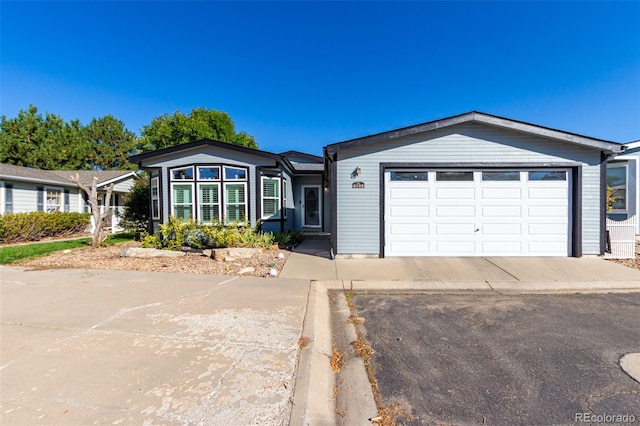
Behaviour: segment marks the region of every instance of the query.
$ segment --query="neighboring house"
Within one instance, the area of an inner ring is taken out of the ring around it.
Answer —
[[[640,222],[637,218],[640,212],[640,141],[635,141],[625,145],[626,150],[609,160],[607,164],[607,185],[615,191],[613,195],[614,201],[612,208],[607,214],[610,219],[621,221],[636,216],[637,225],[635,233],[640,236]]]
[[[234,222],[248,222],[254,227],[258,222],[264,231],[286,231],[294,229],[320,233],[327,231],[330,227],[322,157],[291,151],[280,154],[204,139],[129,157],[131,161],[150,173],[152,229],[167,221],[170,215],[184,219],[193,219],[201,223]]]
[[[43,170],[0,163],[0,214],[42,211],[89,212],[90,210],[86,195],[70,178],[77,172],[81,182],[90,187],[92,183],[94,176],[98,178],[98,195],[106,193],[106,188],[113,182],[114,186],[111,205],[113,209],[110,225],[113,231],[119,230],[117,212],[121,209],[124,202],[123,196],[129,192],[137,176],[133,171],[75,171]]]
[[[330,232],[332,251],[338,257],[364,256],[381,257],[406,256],[575,256],[603,254],[605,247],[606,164],[608,157],[623,151],[619,144],[477,112],[460,115],[326,146],[323,158],[293,151],[277,154],[206,140],[197,141],[134,156],[129,159],[151,173],[151,207],[155,228],[172,215],[204,222],[262,221],[263,230],[290,230]]]

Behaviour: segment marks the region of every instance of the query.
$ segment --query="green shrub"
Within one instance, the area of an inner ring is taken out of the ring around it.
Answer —
[[[64,237],[84,231],[90,223],[90,214],[86,213],[64,212],[31,212],[27,213],[8,213],[0,216],[0,243],[8,243],[28,241],[37,241],[46,237]]]
[[[209,247],[213,248],[230,247],[269,247],[274,243],[273,234],[258,232],[243,223],[225,224],[198,224],[192,220],[186,221],[170,216],[169,221],[161,225],[156,235],[143,234],[141,247],[149,247],[172,250],[178,250],[184,246],[200,249]]]

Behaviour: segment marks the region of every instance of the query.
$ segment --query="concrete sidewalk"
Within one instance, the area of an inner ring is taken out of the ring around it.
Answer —
[[[63,270],[29,271],[14,267],[0,267],[0,339],[2,343],[0,353],[0,425],[40,424],[258,424],[289,424],[299,346],[309,289],[309,280],[265,279],[261,278],[98,270]]]
[[[544,257],[535,258],[509,257],[484,258],[480,257],[417,257],[370,259],[345,259],[329,260],[325,255],[328,251],[328,241],[305,241],[292,253],[279,277],[294,279],[309,279],[321,281],[330,288],[346,288],[360,290],[404,291],[408,290],[441,291],[464,290],[510,292],[530,292],[613,291],[617,290],[640,291],[640,271],[596,257],[568,258]]]

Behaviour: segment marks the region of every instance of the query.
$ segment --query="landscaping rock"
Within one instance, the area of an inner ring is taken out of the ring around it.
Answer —
[[[129,247],[121,252],[121,257],[144,258],[172,257],[186,256],[186,253],[182,251],[158,250],[160,249],[149,248]]]
[[[212,257],[217,261],[233,262],[239,259],[249,259],[261,253],[263,249],[257,248],[223,248],[213,250]]]
[[[256,272],[254,267],[246,267],[244,268],[240,268],[242,269],[238,270],[238,274],[241,275],[252,273]]]

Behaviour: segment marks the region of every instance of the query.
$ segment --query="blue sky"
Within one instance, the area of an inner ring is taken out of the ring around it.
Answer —
[[[0,112],[10,118],[29,105],[87,124],[92,118],[112,114],[137,133],[156,116],[178,110],[187,113],[194,107],[214,108],[231,114],[237,128],[254,136],[262,149],[277,152],[293,149],[319,154],[324,145],[475,110],[616,142],[640,140],[640,2],[194,2],[12,2],[0,2],[1,29]]]

